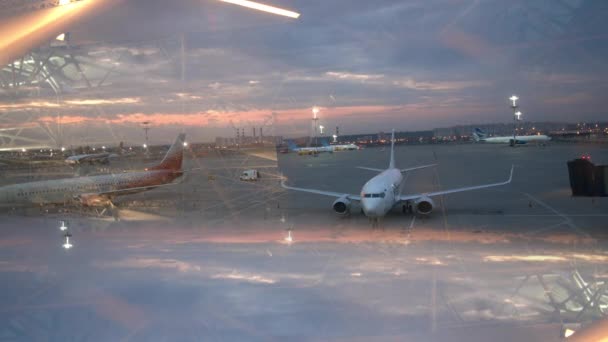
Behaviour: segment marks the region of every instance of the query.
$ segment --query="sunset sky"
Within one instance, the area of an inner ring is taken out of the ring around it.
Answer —
[[[0,101],[0,111],[14,113],[35,111],[37,122],[52,126],[60,123],[68,141],[115,139],[138,141],[141,137],[141,121],[152,122],[151,140],[166,141],[179,131],[185,131],[196,141],[211,141],[218,135],[233,136],[235,127],[243,127],[251,135],[251,126],[270,125],[271,112],[277,113],[276,134],[292,136],[309,134],[312,106],[320,107],[320,124],[332,129],[338,125],[343,134],[397,130],[416,130],[464,124],[511,121],[508,96],[518,94],[524,119],[531,121],[595,121],[604,119],[608,49],[605,16],[608,12],[608,5],[595,1],[455,1],[328,1],[280,0],[272,3],[301,13],[298,20],[282,18],[215,1],[127,1],[72,29],[72,43],[82,59],[85,72],[93,79],[102,77],[101,68],[113,70],[102,87],[84,90],[81,79],[65,89],[62,96]],[[185,44],[183,82],[180,42],[183,33]]]

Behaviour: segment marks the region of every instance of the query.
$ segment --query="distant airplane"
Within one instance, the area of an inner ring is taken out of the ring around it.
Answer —
[[[476,127],[473,132],[473,137],[475,141],[480,142],[502,144],[513,144],[513,136],[508,136],[488,137],[487,134],[480,129]],[[526,144],[530,142],[541,143],[550,142],[551,138],[545,135],[527,135],[525,136],[515,136],[515,144]]]
[[[0,187],[0,206],[4,207],[43,206],[43,205],[76,203],[88,207],[113,207],[113,197],[147,191],[160,186],[167,185],[182,175],[183,144],[185,139],[185,134],[180,134],[159,165],[140,171],[106,175],[90,176],[40,181],[9,185]]]
[[[287,186],[284,178],[281,183],[282,187],[286,189],[328,196],[337,198],[332,205],[334,211],[341,215],[349,214],[352,201],[360,202],[364,214],[375,221],[384,216],[393,208],[400,205],[404,205],[404,209],[410,207],[418,214],[427,215],[433,211],[435,205],[431,197],[454,193],[481,189],[505,185],[511,182],[513,174],[513,166],[508,180],[503,182],[425,193],[406,195],[400,195],[403,178],[402,173],[434,166],[435,164],[402,169],[397,169],[395,165],[394,152],[394,130],[392,132],[390,163],[386,170],[366,167],[358,167],[362,169],[381,172],[365,183],[359,195]]]
[[[329,145],[325,141],[323,146],[313,147],[297,147],[293,141],[288,141],[288,146],[289,150],[298,153],[298,155],[312,155],[327,152],[331,153],[341,151],[359,150],[361,148],[354,144]]]
[[[323,152],[329,152],[329,150],[328,150],[323,147],[298,147],[292,140],[288,140],[288,150],[294,152],[295,152],[299,155],[314,155]]]
[[[323,148],[324,148],[331,152],[343,151],[358,150],[361,148],[355,144],[334,144],[332,145],[328,144],[324,139],[323,144]]]
[[[106,152],[89,154],[80,154],[71,156],[65,159],[65,163],[72,166],[87,164],[109,164],[110,160],[118,158],[122,156],[134,155],[132,152],[125,151],[123,144],[123,142],[120,142],[117,153],[110,153]]]
[[[111,153],[104,152],[102,153],[73,155],[65,159],[65,163],[72,166],[76,165],[89,164],[109,164],[110,160],[111,159],[120,157],[118,156],[120,155]]]

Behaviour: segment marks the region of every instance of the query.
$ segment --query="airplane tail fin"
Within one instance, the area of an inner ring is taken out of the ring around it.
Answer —
[[[486,138],[487,136],[488,135],[479,128],[475,128],[473,132],[473,139],[476,141],[480,141]]]
[[[166,154],[161,163],[156,166],[148,169],[151,170],[165,170],[180,171],[182,168],[183,155],[183,151],[185,139],[185,133],[180,133],[177,138]]]
[[[395,134],[395,130],[393,128],[391,138],[391,147],[390,156],[389,169],[391,168],[395,168],[394,151]]]
[[[293,140],[287,140],[288,149],[291,151],[295,151],[297,148],[297,146]]]

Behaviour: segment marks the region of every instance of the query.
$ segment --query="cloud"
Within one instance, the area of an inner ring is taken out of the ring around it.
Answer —
[[[96,264],[97,267],[104,268],[115,268],[138,269],[164,269],[173,270],[184,273],[199,272],[201,271],[201,267],[195,264],[178,260],[172,259],[146,258],[130,258],[121,260],[108,262],[100,262]]]
[[[265,284],[273,284],[277,282],[277,280],[270,278],[257,274],[242,273],[235,270],[228,273],[221,273],[210,276],[214,279],[233,280],[241,282],[245,282]]]
[[[344,72],[339,72],[329,71],[324,74],[329,77],[344,80],[351,80],[358,81],[362,82],[372,80],[376,80],[384,78],[384,75],[380,74],[359,74]]]

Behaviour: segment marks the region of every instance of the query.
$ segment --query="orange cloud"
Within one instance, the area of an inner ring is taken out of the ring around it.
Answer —
[[[229,127],[232,123],[239,128],[251,125],[259,125],[268,120],[273,110],[269,109],[256,109],[245,111],[218,111],[210,110],[206,112],[194,113],[126,113],[107,118],[99,117],[87,117],[79,115],[57,117],[45,116],[38,119],[39,122],[47,123],[78,124],[89,123],[127,125],[138,125],[144,122],[149,122],[152,127],[173,126],[200,127]],[[322,120],[341,121],[354,120],[365,122],[402,116],[412,120],[420,120],[431,117],[435,119],[446,118],[459,114],[454,112],[455,106],[463,101],[459,98],[452,98],[437,100],[431,98],[421,102],[404,105],[374,105],[331,107],[321,107],[319,116]],[[277,111],[277,125],[301,124],[309,121],[312,117],[311,107],[297,108]],[[494,109],[489,106],[480,105],[474,106],[470,105],[463,109],[468,113],[483,113]]]

